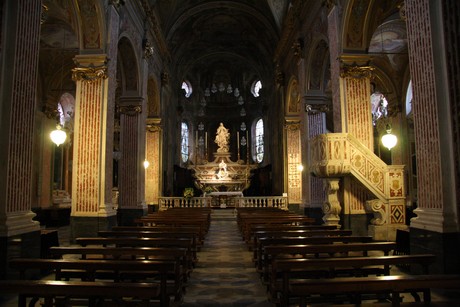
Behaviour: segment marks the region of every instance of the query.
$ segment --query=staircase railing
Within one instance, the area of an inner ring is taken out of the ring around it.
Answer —
[[[329,218],[336,223],[338,214],[341,210],[338,200],[338,177],[352,176],[364,185],[376,198],[366,202],[366,208],[374,213],[374,218],[371,222],[372,225],[381,226],[397,226],[405,223],[405,194],[404,165],[387,165],[369,149],[353,136],[347,133],[330,133],[316,136],[312,141],[311,145],[312,151],[310,171],[316,176],[325,178],[328,182],[328,186],[333,186],[328,191],[328,199],[325,203],[325,214],[329,213]]]

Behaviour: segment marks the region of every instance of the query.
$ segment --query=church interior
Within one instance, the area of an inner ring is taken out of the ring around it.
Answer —
[[[460,45],[460,2],[453,0],[31,0],[2,0],[0,7],[0,123],[2,130],[0,141],[0,197],[0,299],[6,283],[16,279],[15,258],[48,258],[51,247],[76,246],[81,238],[96,238],[119,227],[153,227],[166,222],[177,225],[183,222],[218,217],[206,232],[212,242],[232,241],[222,223],[229,222],[244,236],[252,231],[250,219],[261,213],[260,222],[319,226],[384,243],[395,243],[392,255],[435,255],[428,272],[444,277],[453,275],[448,287],[460,289],[460,226]],[[277,305],[290,306],[289,299],[276,292]],[[298,284],[293,284],[292,296],[305,290]],[[168,306],[161,293],[160,306]],[[246,247],[234,256],[249,252]],[[246,246],[243,239],[236,246]],[[258,244],[248,248],[258,250]]]

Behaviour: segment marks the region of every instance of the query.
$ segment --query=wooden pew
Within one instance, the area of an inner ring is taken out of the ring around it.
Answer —
[[[390,275],[390,266],[403,265],[420,265],[425,275],[429,273],[429,266],[434,263],[436,256],[432,254],[421,254],[417,255],[410,255],[355,257],[325,258],[282,259],[275,259],[272,264],[269,279],[269,291],[270,295],[275,301],[279,298],[283,305],[288,305],[289,301],[289,285],[299,279],[318,278],[334,278],[338,276],[356,276],[379,275]]]
[[[260,270],[262,265],[264,261],[265,253],[265,249],[267,246],[288,245],[322,244],[343,243],[368,243],[373,241],[373,238],[370,236],[326,236],[322,237],[289,237],[267,238],[261,238],[257,241],[257,245],[253,251],[254,259],[258,269]]]
[[[206,233],[200,231],[200,227],[190,226],[178,226],[174,227],[157,225],[158,226],[116,226],[112,227],[112,231],[137,231],[141,232],[146,231],[153,231],[151,232],[160,231],[171,231],[177,233],[195,233],[197,236],[199,245],[203,245]]]
[[[207,234],[209,227],[209,221],[206,219],[184,218],[166,217],[151,217],[147,216],[134,220],[134,223],[140,226],[168,226],[173,227],[192,226],[200,228],[200,233]]]
[[[352,236],[352,230],[340,230],[336,229],[334,230],[284,230],[262,231],[256,231],[252,233],[253,240],[252,244],[251,249],[255,250],[256,249],[260,239],[265,238],[278,238],[301,237],[318,237],[331,236],[335,237],[340,236]]]
[[[300,297],[300,306],[305,307],[307,303],[311,302],[318,298],[323,303],[327,298],[329,302],[334,298],[342,300],[342,302],[348,298],[352,303],[360,305],[364,294],[391,294],[392,302],[392,306],[401,306],[400,293],[409,293],[422,292],[424,304],[428,306],[431,301],[431,289],[460,289],[460,275],[439,274],[429,275],[402,275],[380,276],[354,277],[346,277],[315,279],[308,279],[294,282],[289,285],[289,297]]]
[[[123,237],[119,238],[87,237],[76,238],[76,243],[82,246],[94,245],[124,247],[170,247],[187,248],[189,257],[195,262],[197,261],[196,246],[193,246],[193,240],[185,238],[170,238],[172,239],[164,238],[127,238]]]
[[[18,307],[26,307],[28,298],[32,298],[32,301],[38,301],[39,298],[44,298],[44,307],[54,307],[56,298],[61,297],[65,297],[68,304],[70,298],[87,299],[81,306],[101,306],[104,301],[111,300],[118,302],[119,306],[152,306],[152,302],[158,302],[158,298],[160,294],[160,285],[153,283],[120,283],[96,281],[94,282],[69,281],[39,280],[0,280],[0,293],[5,294],[13,294],[18,295]]]
[[[102,231],[98,231],[98,237],[121,237],[142,238],[188,238],[192,239],[192,245],[199,251],[199,242],[197,234],[192,232],[176,232],[172,229],[168,231],[122,231],[118,230],[114,231],[106,230]]]
[[[276,217],[274,216],[270,217],[261,217],[257,218],[245,219],[242,222],[240,230],[244,239],[249,241],[251,237],[251,228],[255,225],[281,224],[296,225],[311,225],[316,221],[312,218],[304,216],[282,216]]]
[[[331,257],[338,254],[341,257],[349,256],[351,252],[355,256],[368,256],[368,252],[372,251],[381,253],[386,256],[396,247],[396,242],[369,242],[367,243],[345,243],[323,244],[290,245],[282,245],[266,246],[264,250],[264,255],[261,262],[261,273],[265,282],[267,282],[273,259],[288,258],[292,258],[300,255],[305,258]]]
[[[193,269],[194,264],[188,255],[186,248],[178,248],[146,247],[124,247],[120,248],[116,247],[100,247],[96,246],[86,247],[70,246],[72,247],[54,247],[50,248],[50,255],[61,258],[65,256],[79,255],[78,259],[101,260],[144,260],[167,261],[175,261],[180,267],[180,271],[182,271],[184,282],[187,282],[188,277]]]
[[[86,260],[64,259],[47,259],[25,258],[16,258],[9,261],[10,267],[19,271],[21,280],[25,278],[26,272],[34,269],[45,270],[53,270],[56,280],[80,278],[83,281],[94,281],[97,279],[102,279],[117,282],[128,280],[137,280],[148,281],[160,277],[160,302],[163,307],[169,305],[169,295],[174,295],[178,301],[182,294],[182,277],[177,271],[176,262],[168,261],[134,260],[133,261],[117,260]],[[168,277],[172,273],[174,277],[172,290],[168,291]]]
[[[251,226],[251,228],[247,238],[242,238],[249,244],[252,240],[255,233],[261,231],[281,231],[286,230],[284,231],[297,230],[337,230],[337,227],[333,225],[302,225],[282,224],[256,224]]]

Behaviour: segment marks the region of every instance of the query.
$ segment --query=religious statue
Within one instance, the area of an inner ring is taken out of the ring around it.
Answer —
[[[217,178],[219,179],[223,179],[227,177],[228,176],[227,165],[224,161],[223,159],[219,164],[219,170],[217,174]]]
[[[217,130],[216,135],[215,142],[218,146],[217,152],[227,152],[229,151],[229,147],[228,142],[229,144],[230,133],[229,133],[227,128],[224,127],[223,123],[220,123],[220,125]]]

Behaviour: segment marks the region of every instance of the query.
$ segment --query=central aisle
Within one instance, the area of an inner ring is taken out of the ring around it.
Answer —
[[[189,307],[227,307],[231,306],[240,307],[246,306],[255,307],[271,307],[275,305],[268,302],[266,292],[259,278],[252,261],[252,253],[248,250],[240,236],[232,209],[214,209],[212,215],[210,229],[206,237],[204,245],[198,253],[199,262],[193,272],[187,286],[182,306]]]

